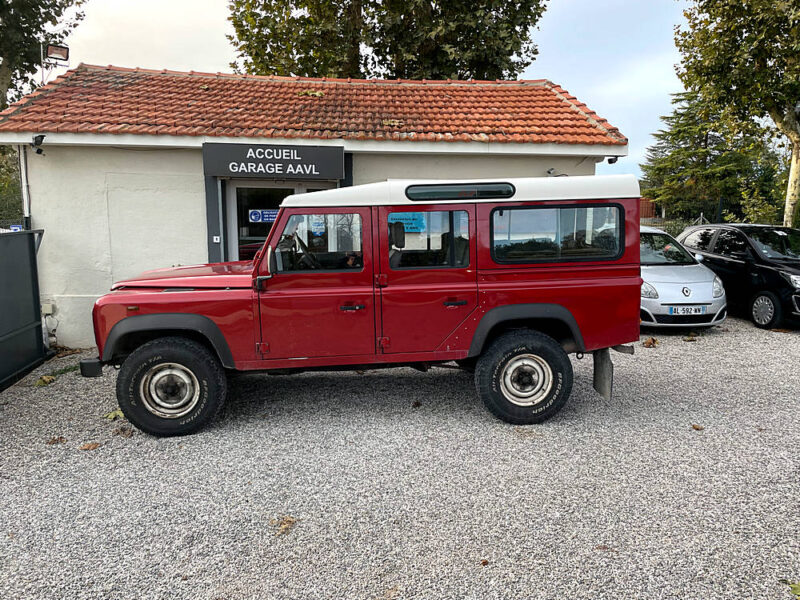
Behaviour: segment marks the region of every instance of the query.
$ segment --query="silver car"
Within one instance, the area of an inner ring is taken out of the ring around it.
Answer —
[[[640,230],[640,255],[642,280],[640,317],[642,327],[703,327],[717,325],[723,322],[727,315],[726,296],[722,282],[711,270],[700,263],[697,255],[693,256],[679,243],[665,231],[643,226]]]

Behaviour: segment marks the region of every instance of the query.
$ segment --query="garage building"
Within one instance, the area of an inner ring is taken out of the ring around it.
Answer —
[[[26,226],[46,230],[38,255],[41,300],[52,308],[59,344],[78,347],[94,346],[90,315],[92,304],[113,282],[156,267],[251,258],[268,233],[282,198],[292,194],[399,178],[500,178],[530,176],[593,175],[598,161],[627,154],[627,140],[618,130],[560,87],[547,80],[499,81],[367,80],[271,77],[149,70],[81,65],[0,112],[0,144],[14,145],[20,154]]]

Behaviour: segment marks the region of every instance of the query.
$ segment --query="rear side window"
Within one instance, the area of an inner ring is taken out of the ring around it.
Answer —
[[[747,243],[743,235],[731,230],[721,230],[719,235],[715,243],[714,250],[715,253],[727,256],[731,256],[735,254],[741,254],[746,252],[748,248]]]
[[[715,231],[714,229],[701,229],[693,232],[687,236],[683,242],[684,245],[698,250],[704,251],[708,250]]]
[[[623,248],[622,237],[622,208],[616,206],[584,206],[548,208],[497,208],[492,213],[492,253],[496,262],[529,262],[563,260],[605,260],[619,257]]]
[[[388,238],[389,264],[391,269],[416,268],[430,268],[465,267],[469,265],[469,232],[468,213],[464,211],[432,211],[430,212],[398,212],[388,214]]]

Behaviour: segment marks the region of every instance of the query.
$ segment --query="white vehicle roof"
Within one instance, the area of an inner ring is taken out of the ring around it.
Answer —
[[[381,182],[288,196],[282,201],[281,207],[322,207],[402,205],[453,203],[486,203],[532,201],[639,198],[640,194],[638,180],[632,175],[608,175],[604,176],[584,176],[505,178],[461,180],[393,179]],[[406,187],[413,185],[454,185],[476,183],[511,183],[516,190],[511,198],[478,199],[472,198],[449,200],[410,200],[406,195]]]

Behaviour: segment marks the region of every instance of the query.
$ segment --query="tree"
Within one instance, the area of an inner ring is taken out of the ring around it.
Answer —
[[[62,42],[83,18],[83,13],[76,9],[86,0],[5,0],[0,3],[0,111],[23,92],[25,87],[33,84],[32,77],[41,65],[41,44],[57,44]]]
[[[0,227],[4,227],[11,224],[22,224],[22,209],[21,194],[18,170],[18,162],[17,155],[14,151],[4,152],[0,149]]]
[[[257,74],[345,77],[362,77],[361,43],[364,38],[364,13],[361,0],[346,0],[342,2],[329,2],[317,0],[232,0],[229,5],[230,19],[235,33],[227,36],[235,47],[239,60],[231,65],[238,72]]]
[[[231,0],[229,6],[234,32],[229,38],[235,47],[239,60],[232,65],[236,70],[254,74],[347,77],[375,76],[409,78],[497,79],[515,77],[534,60],[538,50],[532,40],[532,30],[544,12],[548,0],[452,0],[448,2],[428,0],[346,0],[342,2],[315,0]]]
[[[790,167],[785,196],[784,225],[798,224],[798,200],[800,196],[800,7],[796,0],[696,0],[685,12],[688,28],[676,28],[676,44],[682,55],[679,75],[687,88],[700,92],[705,99],[717,106],[723,116],[733,122],[747,122],[757,119],[771,120],[773,126],[789,140],[792,149]]]
[[[538,50],[531,37],[533,29],[545,11],[546,0],[495,1],[491,0],[454,0],[434,2],[427,0],[387,0],[374,4],[374,22],[369,42],[373,52],[369,59],[376,73],[386,72],[391,77],[419,79],[423,78],[480,79],[487,80],[515,78],[534,60]]]
[[[773,145],[769,133],[754,123],[732,125],[721,117],[720,111],[708,103],[697,92],[684,92],[673,96],[673,114],[660,118],[666,127],[655,134],[656,144],[647,150],[646,161],[642,166],[642,193],[667,209],[671,215],[687,218],[695,217],[701,212],[713,216],[721,206],[725,206],[728,217],[738,220],[768,219],[774,222],[782,203],[780,186],[784,184],[786,167],[781,150]]]

